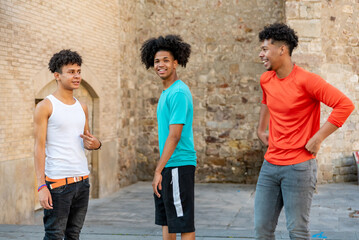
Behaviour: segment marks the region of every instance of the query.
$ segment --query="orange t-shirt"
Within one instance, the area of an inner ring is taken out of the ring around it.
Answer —
[[[264,157],[269,162],[276,165],[290,165],[300,163],[316,157],[306,151],[305,146],[308,141],[320,128],[320,101],[334,109],[327,120],[338,127],[341,127],[350,114],[355,109],[352,101],[341,92],[319,76],[294,65],[292,72],[286,78],[280,79],[277,77],[275,71],[270,71],[263,73],[260,79],[260,83],[263,91],[263,98],[262,103],[267,105],[270,113],[269,132],[269,144],[268,149]]]

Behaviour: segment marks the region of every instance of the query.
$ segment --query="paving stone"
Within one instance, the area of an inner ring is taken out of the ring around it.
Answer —
[[[124,188],[109,197],[101,199],[91,199],[84,227],[80,239],[89,240],[97,239],[106,240],[156,240],[161,238],[161,227],[154,225],[154,206],[151,182],[140,182]],[[196,212],[196,240],[254,239],[254,224],[253,213],[255,189],[255,185],[227,184],[196,184]],[[312,239],[349,240],[359,240],[359,218],[350,217],[349,213],[353,212],[358,209],[355,200],[359,199],[359,186],[353,183],[318,185],[317,193],[313,197],[311,220],[310,224]],[[36,225],[0,225],[0,240],[7,239],[17,239],[35,240],[43,238],[43,229],[41,217],[42,212],[38,212]],[[285,221],[285,214],[282,210],[278,223],[276,234],[277,239],[289,239]]]

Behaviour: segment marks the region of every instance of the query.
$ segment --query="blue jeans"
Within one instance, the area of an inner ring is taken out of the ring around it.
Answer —
[[[53,203],[53,209],[49,210],[44,209],[44,218],[43,218],[45,229],[45,235],[44,240],[78,240],[86,216],[89,199],[89,187],[90,189],[89,179],[82,180],[83,181],[63,186],[50,190]],[[48,187],[50,182],[47,182]]]
[[[311,203],[317,180],[317,168],[316,159],[312,159],[298,164],[285,166],[274,165],[264,160],[259,176],[256,188],[254,213],[255,235],[256,239],[265,240],[276,239],[274,234],[280,213],[283,207],[285,211],[287,228],[289,232],[290,239],[310,239],[309,226],[309,219]]]

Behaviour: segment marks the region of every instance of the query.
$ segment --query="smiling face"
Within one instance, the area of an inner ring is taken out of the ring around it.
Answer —
[[[77,64],[67,64],[69,65],[64,65],[62,68],[62,73],[55,72],[54,75],[58,83],[63,89],[70,90],[78,89],[81,83],[81,68],[82,67]]]
[[[283,53],[284,48],[283,50],[284,45],[277,43],[273,44],[271,39],[265,39],[261,44],[261,50],[259,56],[263,63],[265,68],[269,71],[276,71],[281,65],[281,57]]]
[[[176,69],[178,65],[178,61],[174,59],[173,55],[168,51],[167,51],[162,50],[157,52],[154,58],[154,69],[157,75],[163,80],[172,80],[176,75]]]

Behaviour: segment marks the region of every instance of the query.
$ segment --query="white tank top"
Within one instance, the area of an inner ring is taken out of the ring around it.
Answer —
[[[84,150],[83,141],[79,134],[83,134],[86,120],[85,114],[79,101],[75,98],[76,102],[72,105],[65,104],[52,95],[45,97],[50,100],[52,104],[52,113],[48,120],[46,144],[45,174],[50,178],[57,179],[62,178],[89,175],[89,171],[87,161]]]

